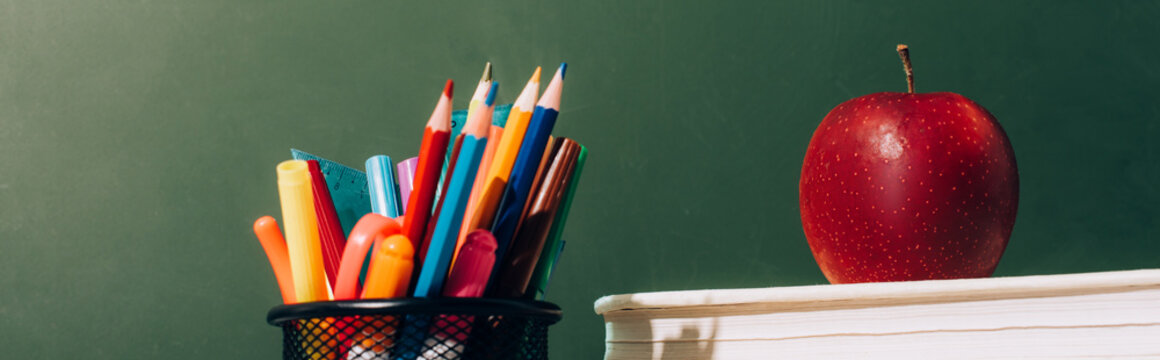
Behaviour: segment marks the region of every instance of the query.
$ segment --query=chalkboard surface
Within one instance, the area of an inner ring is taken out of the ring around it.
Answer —
[[[383,1],[36,1],[0,0],[0,350],[6,358],[55,358],[278,359],[281,331],[264,323],[266,311],[280,301],[274,279],[250,226],[260,215],[280,215],[273,167],[294,147],[358,167],[369,156],[382,153],[401,160],[416,154],[425,121],[446,78],[458,80],[456,108],[463,108],[485,61],[493,62],[503,102],[511,102],[534,67],[570,63],[557,133],[585,144],[591,152],[565,234],[568,246],[547,297],[564,309],[565,319],[550,331],[554,359],[596,359],[603,353],[603,326],[591,303],[601,295],[643,291],[815,284],[825,282],[805,243],[798,212],[798,179],[805,148],[816,125],[833,106],[856,95],[906,89],[894,44],[910,44],[919,91],[954,91],[974,99],[998,117],[1014,145],[1021,177],[1020,210],[1012,241],[996,275],[1048,274],[1159,267],[1160,141],[1160,6],[1152,2],[975,2],[953,5],[914,1],[846,2],[726,2],[538,1],[446,3]]]

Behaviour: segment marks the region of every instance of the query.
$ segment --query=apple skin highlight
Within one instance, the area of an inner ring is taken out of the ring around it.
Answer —
[[[1018,204],[1018,175],[1013,148],[996,119],[985,109],[962,95],[946,92],[921,94],[882,92],[855,98],[838,105],[826,116],[814,133],[804,159],[799,188],[799,199],[804,232],[818,265],[830,283],[843,283],[988,277],[994,272],[1013,230]]]

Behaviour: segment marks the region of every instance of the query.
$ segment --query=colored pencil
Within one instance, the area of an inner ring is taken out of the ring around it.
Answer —
[[[436,195],[436,206],[432,216],[433,218],[437,218],[441,210],[441,205],[445,196],[444,191],[450,182],[450,178],[449,174],[453,172],[458,158],[464,135],[461,131],[457,133],[453,126],[452,135],[455,139],[447,154],[447,159],[444,165],[441,177],[442,179]],[[465,120],[470,120],[475,116],[486,99],[493,83],[492,74],[492,66],[490,62],[486,62],[484,71],[470,100]],[[421,262],[425,257],[428,249],[430,238],[430,233],[433,229],[434,224],[428,224],[427,235],[421,243],[423,244],[419,249],[419,256],[420,262],[416,264],[421,267]]]
[[[493,234],[497,240],[497,259],[502,259],[516,233],[532,184],[549,136],[557,119],[566,66],[562,63],[536,106],[529,124],[511,173],[508,184],[502,197],[497,212],[495,221],[491,228]]]
[[[464,244],[467,234],[476,229],[470,220],[477,207],[484,188],[484,183],[486,179],[487,170],[493,161],[493,157],[495,153],[497,144],[501,141],[503,133],[503,127],[492,125],[488,135],[488,142],[480,162],[479,168],[475,177],[468,203],[464,216],[464,220],[460,230],[452,260],[452,267],[454,267],[456,259],[460,250]]]
[[[493,80],[492,65],[490,62],[486,62],[484,71],[470,100],[466,119],[471,119],[474,114],[483,106],[489,94],[489,90],[491,89]]]
[[[492,83],[492,66],[490,62],[487,62],[482,75],[472,96],[469,101],[468,109],[465,118],[465,122],[470,119],[477,111],[487,96],[487,92],[490,88]],[[454,162],[457,156],[455,150],[448,148],[441,175],[441,179],[447,178],[452,171],[451,166]],[[461,130],[456,130],[458,124],[453,122],[451,136],[456,139],[454,145],[457,149],[462,135]],[[447,181],[443,181],[437,190],[436,197],[441,198]]]
[[[490,228],[493,221],[497,206],[504,191],[521,144],[524,139],[526,130],[535,105],[540,83],[541,68],[538,66],[515,102],[506,121],[503,134],[498,141],[494,139],[490,141],[498,142],[492,162],[488,167],[482,191],[473,212],[468,217],[468,231],[481,228]]]
[[[403,227],[403,233],[412,242],[413,248],[419,249],[427,227],[444,157],[450,137],[451,121],[451,104],[453,88],[452,80],[448,80],[435,108],[428,121],[421,144],[411,198],[408,200]]]
[[[512,298],[525,296],[524,295],[547,239],[574,169],[579,151],[579,145],[570,139],[564,139],[546,171],[533,202],[529,207],[527,218],[521,226],[518,235],[513,241],[506,257],[500,260],[498,275],[493,284],[491,294],[497,297]]]
[[[441,294],[462,220],[462,216],[478,169],[479,162],[487,142],[488,129],[491,122],[492,109],[498,84],[493,83],[483,106],[464,126],[464,141],[443,200],[442,209],[433,232],[415,287],[415,297],[433,297]]]
[[[525,294],[526,298],[544,299],[548,285],[564,246],[564,242],[561,238],[564,226],[568,217],[570,208],[587,156],[587,148],[581,145],[579,154],[576,160],[575,169],[568,184],[568,188],[563,198],[540,256]]]
[[[425,259],[430,242],[431,237],[436,223],[435,221],[428,221],[426,230],[424,231],[425,236],[420,243],[419,251],[416,262],[416,267],[421,267],[423,259]],[[442,210],[445,194],[442,190],[447,188],[451,180],[451,176],[443,176],[439,186],[440,192],[435,196],[434,209],[430,218],[433,219],[438,219]],[[464,135],[459,133],[456,137],[450,154],[451,158],[445,165],[446,171],[453,171],[456,165],[463,142]],[[418,277],[418,271],[413,275]]]
[[[289,160],[281,163],[276,167],[280,200],[281,204],[289,259],[294,280],[295,298],[297,303],[329,300],[328,289],[323,266],[317,221],[314,211],[311,183],[307,162],[299,160]]]

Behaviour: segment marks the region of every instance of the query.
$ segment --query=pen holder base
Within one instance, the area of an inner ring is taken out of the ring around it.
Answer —
[[[267,323],[282,328],[284,336],[283,359],[385,360],[390,359],[547,359],[547,327],[562,319],[562,311],[554,304],[539,301],[472,298],[403,298],[391,299],[316,302],[277,306],[268,311]]]

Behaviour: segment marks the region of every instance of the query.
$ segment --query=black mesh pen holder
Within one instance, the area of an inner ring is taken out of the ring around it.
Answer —
[[[267,323],[283,328],[283,359],[377,360],[454,359],[466,360],[483,359],[517,359],[540,360],[548,358],[548,344],[547,327],[562,319],[562,310],[554,304],[540,301],[472,298],[404,298],[394,299],[316,302],[277,306],[268,312]]]

